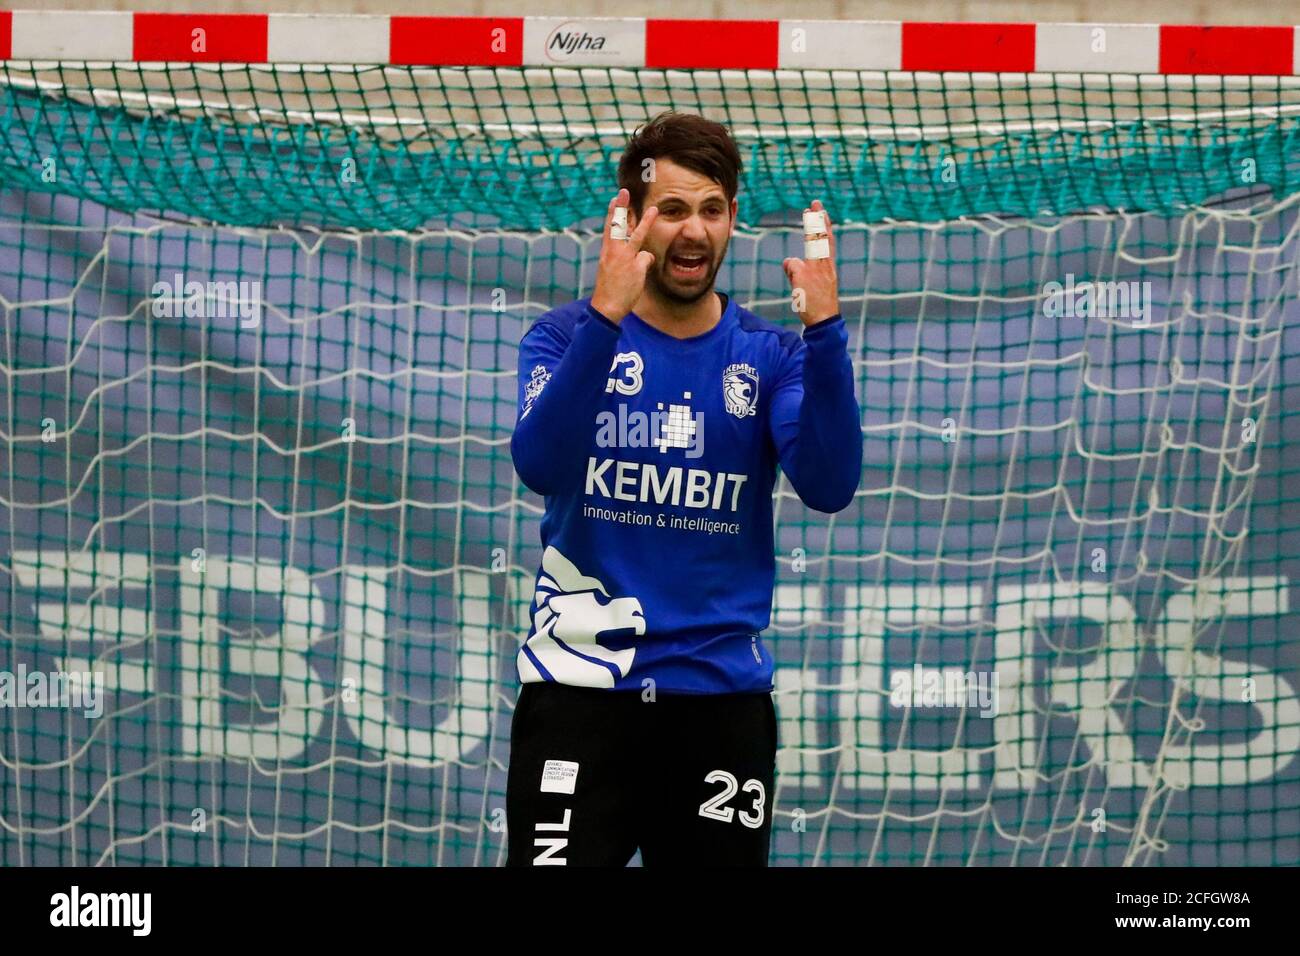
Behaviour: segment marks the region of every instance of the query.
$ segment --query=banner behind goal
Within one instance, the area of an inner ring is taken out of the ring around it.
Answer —
[[[0,67],[0,433],[0,864],[496,864],[502,861],[514,652],[527,630],[542,502],[515,479],[510,460],[518,338],[538,314],[590,291],[614,165],[631,130],[665,108],[700,112],[731,127],[744,156],[739,226],[717,284],[762,316],[797,328],[780,262],[801,249],[800,208],[821,197],[837,225],[840,286],[862,406],[866,469],[855,503],[834,518],[806,510],[784,481],[777,490],[777,587],[772,629],[781,740],[772,861],[777,864],[1214,865],[1300,863],[1300,710],[1295,579],[1300,576],[1300,337],[1297,308],[1300,79],[1278,66],[1277,34],[1207,31],[1199,41],[1165,27],[1148,67],[1085,72],[1058,34],[1030,26],[1028,60],[930,62],[902,30],[898,62],[849,68],[830,37],[865,26],[810,27],[811,60],[791,60],[784,22],[771,61],[679,64],[667,22],[503,23],[338,18],[363,52],[384,20],[385,64],[309,63],[313,49],[261,18],[261,48],[219,16],[130,20],[135,45],[122,48],[114,14],[52,53],[16,14],[10,56]],[[517,62],[493,59],[496,28],[525,47]],[[745,51],[766,41],[744,23],[732,29]],[[409,51],[425,36],[440,67]],[[1137,34],[1111,27],[1111,51]]]

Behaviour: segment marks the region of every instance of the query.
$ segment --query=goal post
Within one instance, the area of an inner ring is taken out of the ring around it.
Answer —
[[[775,490],[777,583],[770,631],[781,733],[771,861],[784,865],[1293,865],[1300,861],[1300,688],[1295,581],[1300,574],[1300,338],[1296,337],[1300,183],[1300,35],[1291,27],[0,12],[0,432],[0,865],[495,865],[503,860],[514,652],[527,631],[542,505],[511,468],[518,341],[533,318],[590,291],[616,162],[632,130],[667,108],[700,113],[728,125],[744,157],[737,228],[717,285],[760,316],[796,328],[781,260],[802,248],[798,210],[820,197],[835,221],[840,292],[863,417],[864,475],[853,505],[833,518],[806,509],[783,479]]]

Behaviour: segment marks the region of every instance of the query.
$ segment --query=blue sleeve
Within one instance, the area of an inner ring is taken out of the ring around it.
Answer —
[[[593,413],[605,389],[621,328],[588,305],[569,338],[554,322],[538,321],[521,339],[519,354],[518,418],[511,440],[511,453],[515,469],[526,486],[541,495],[552,495],[582,482],[586,460],[591,430],[574,426],[577,417]]]
[[[810,508],[827,513],[836,513],[850,504],[859,484],[862,462],[862,438],[859,407],[856,400],[851,362],[847,350],[847,328],[841,316],[837,315],[804,329],[802,346],[795,351],[775,387],[770,408],[769,425],[781,468],[802,501]]]

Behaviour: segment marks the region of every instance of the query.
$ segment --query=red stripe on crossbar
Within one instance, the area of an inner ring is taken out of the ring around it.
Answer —
[[[647,19],[645,61],[649,68],[712,69],[776,69],[778,65],[779,41],[779,21],[723,20],[681,20]]]
[[[7,59],[11,58],[12,52],[12,11],[0,11],[0,59]]]
[[[390,18],[390,63],[402,65],[491,66],[521,66],[523,62],[523,17],[417,17],[395,16]]]
[[[904,22],[902,28],[902,69],[919,71],[1030,72],[1035,69],[1035,25],[1019,23],[960,23]]]
[[[135,13],[133,23],[133,56],[136,61],[224,62],[259,63],[267,60],[267,14],[254,14]]]
[[[1161,25],[1159,71],[1168,74],[1256,75],[1285,75],[1294,72],[1294,28],[1287,26],[1205,26]]]

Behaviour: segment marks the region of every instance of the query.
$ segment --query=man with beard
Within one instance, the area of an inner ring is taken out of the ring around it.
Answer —
[[[594,293],[539,317],[520,341],[518,422],[510,446],[523,484],[545,497],[541,561],[530,611],[532,625],[516,660],[522,686],[512,725],[507,801],[508,865],[625,865],[639,847],[644,865],[766,865],[769,847],[777,733],[772,697],[774,662],[759,635],[769,624],[775,575],[772,496],[778,464],[805,505],[828,514],[843,510],[854,498],[861,470],[862,440],[845,324],[839,313],[833,234],[808,241],[805,256],[784,261],[803,335],[760,319],[713,286],[737,221],[741,156],[727,128],[699,116],[670,112],[656,117],[633,135],[618,167],[619,191],[608,207]],[[813,221],[826,213],[816,200],[803,212]]]

